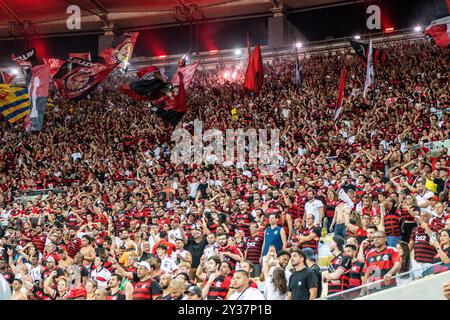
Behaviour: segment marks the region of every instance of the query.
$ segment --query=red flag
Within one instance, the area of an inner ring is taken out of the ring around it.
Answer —
[[[336,121],[339,117],[340,114],[342,110],[342,103],[344,90],[345,86],[346,66],[344,65],[341,75],[341,78],[339,86],[338,96],[336,105],[336,109],[334,117],[334,121]]]
[[[69,53],[69,58],[80,58],[86,60],[91,61],[91,57],[90,52],[86,52],[88,53]]]
[[[53,58],[45,59],[44,57],[44,63],[50,67],[50,73],[53,78],[53,75],[57,73],[60,68],[64,63],[65,61],[59,59]]]
[[[110,48],[104,50],[98,55],[103,58],[107,64],[111,64],[120,63],[120,67],[125,68],[125,64],[131,59],[132,54],[139,32],[133,32],[129,33],[125,33],[116,37],[113,41]]]
[[[247,68],[246,73],[244,84],[244,89],[258,94],[262,87],[264,78],[263,66],[261,53],[259,43],[254,49],[249,61]]]
[[[196,62],[187,66],[182,67],[178,67],[177,71],[173,76],[171,82],[174,86],[179,84],[180,80],[179,79],[179,74],[180,72],[183,76],[184,89],[187,90],[190,86],[192,83],[193,78],[198,66],[200,62],[196,60]]]
[[[450,48],[450,16],[448,16],[443,18],[432,21],[430,25],[425,29],[424,34],[429,37],[433,39],[437,46],[444,48]]]
[[[6,73],[0,68],[0,84],[9,84],[15,79],[16,75],[10,75]]]

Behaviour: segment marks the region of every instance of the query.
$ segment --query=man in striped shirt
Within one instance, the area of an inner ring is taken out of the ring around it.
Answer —
[[[420,277],[423,271],[429,266],[433,263],[434,256],[436,255],[436,250],[430,243],[430,238],[427,229],[422,226],[427,227],[430,220],[430,214],[424,211],[421,211],[420,216],[418,220],[419,225],[415,227],[412,231],[409,243],[410,250],[414,250],[414,258],[412,261],[413,269],[423,268],[414,272],[414,277],[416,278]]]
[[[385,211],[384,218],[384,222],[385,230],[387,237],[387,245],[390,247],[396,247],[397,243],[401,240],[401,214],[398,209],[394,205],[394,201],[391,197],[387,197],[380,209]]]
[[[220,272],[221,261],[218,256],[214,256],[209,258],[205,265],[207,275],[203,287],[202,292],[202,296],[208,300],[225,300],[231,283],[231,278],[224,275]]]

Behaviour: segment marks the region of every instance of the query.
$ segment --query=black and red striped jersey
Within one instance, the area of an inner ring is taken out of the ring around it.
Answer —
[[[343,253],[338,253],[340,254],[332,259],[328,268],[328,273],[333,273],[339,269],[342,269],[344,272],[338,280],[332,280],[328,281],[328,295],[346,290],[348,289],[349,281],[349,273],[351,266],[351,259],[347,256],[343,255]]]
[[[134,289],[133,294],[133,300],[156,300],[162,293],[160,285],[154,279],[150,278],[144,281],[140,280],[136,273],[133,273],[133,285]]]
[[[445,228],[445,215],[440,216],[442,217],[434,217],[430,220],[429,225],[432,230],[437,233],[438,233],[443,229]]]
[[[353,262],[352,261],[350,270],[348,274],[349,281],[348,286],[349,290],[351,288],[358,287],[362,285],[362,278],[364,275],[364,266],[365,266],[364,262],[357,260]]]
[[[231,284],[231,277],[222,275],[218,275],[212,283],[208,292],[206,300],[225,300],[228,293],[229,288]],[[205,286],[208,280],[208,276],[205,281],[203,286]]]
[[[418,262],[425,263],[432,263],[434,257],[436,253],[436,249],[429,243],[430,239],[426,231],[422,227],[418,226],[413,229],[411,234],[410,239],[414,244],[414,260]]]
[[[252,262],[252,263],[259,264],[259,259],[261,254],[263,242],[264,240],[264,230],[260,231],[254,235],[250,235],[247,240],[247,242],[246,259]]]
[[[310,248],[314,250],[314,254],[317,255],[318,253],[318,243],[320,239],[321,235],[321,228],[315,225],[312,225],[314,226],[303,228],[302,231],[302,235],[306,237],[313,233],[317,236],[314,239],[301,243],[301,249],[308,248]]]
[[[389,236],[401,236],[401,215],[398,209],[394,207],[387,211],[384,217],[384,222],[386,235]]]

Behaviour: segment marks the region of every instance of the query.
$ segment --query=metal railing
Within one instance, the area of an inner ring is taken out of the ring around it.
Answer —
[[[351,300],[363,297],[378,292],[397,287],[401,287],[403,284],[402,284],[395,286],[383,286],[383,282],[387,282],[383,279],[381,279],[376,281],[367,283],[363,285],[346,290],[319,298],[315,300]],[[398,274],[392,277],[391,282],[395,279],[401,280],[403,277],[407,276],[412,280],[404,284],[412,283],[416,280],[422,279],[429,276],[443,272],[434,272],[436,266],[443,266],[445,265],[441,262],[418,268],[402,273]],[[421,277],[416,279],[413,275],[419,273],[420,271]],[[450,265],[447,264],[444,266],[448,266],[448,270],[450,270]],[[430,273],[426,273],[429,269]]]

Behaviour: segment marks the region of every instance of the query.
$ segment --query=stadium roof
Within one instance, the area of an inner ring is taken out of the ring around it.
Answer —
[[[0,37],[20,37],[28,35],[76,32],[103,32],[103,30],[122,29],[128,29],[173,24],[188,23],[191,18],[196,21],[243,17],[248,16],[266,14],[272,14],[274,7],[282,7],[285,12],[351,3],[359,2],[361,1],[337,0],[153,0],[149,1],[141,0],[0,0]],[[79,6],[81,10],[81,30],[68,30],[66,26],[66,20],[69,15],[66,10],[71,4]]]

